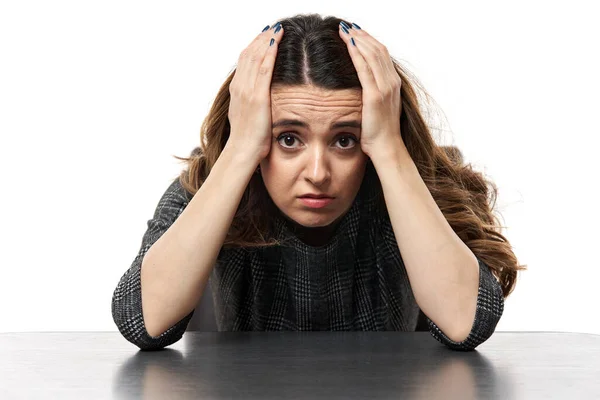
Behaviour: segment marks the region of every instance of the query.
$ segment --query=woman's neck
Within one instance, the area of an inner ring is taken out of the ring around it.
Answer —
[[[304,243],[311,246],[321,246],[327,244],[333,236],[341,220],[341,217],[327,226],[319,227],[306,227],[286,217],[285,217],[292,233],[300,240]]]
[[[294,229],[294,234],[304,243],[311,246],[322,246],[328,243],[332,237],[335,230],[335,226],[328,226],[322,227],[307,227],[299,226]]]

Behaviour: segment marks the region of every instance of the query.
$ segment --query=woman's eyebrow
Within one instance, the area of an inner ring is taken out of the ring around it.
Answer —
[[[273,129],[277,127],[284,126],[299,126],[304,128],[308,128],[308,124],[302,121],[295,119],[283,119],[273,123],[272,126]],[[347,121],[339,121],[331,124],[330,129],[342,128],[347,127],[357,128],[361,128],[361,124],[360,121],[354,120],[349,120]]]

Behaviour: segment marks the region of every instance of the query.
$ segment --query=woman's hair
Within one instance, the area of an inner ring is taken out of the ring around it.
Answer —
[[[468,165],[464,165],[461,152],[456,147],[436,145],[420,109],[416,89],[420,89],[426,98],[430,98],[418,81],[408,70],[392,58],[396,70],[402,81],[401,88],[402,112],[400,116],[401,137],[421,176],[446,219],[460,239],[490,268],[501,284],[505,298],[511,293],[516,283],[517,271],[526,269],[526,265],[519,264],[510,244],[500,231],[502,227],[494,213],[497,190],[495,184]],[[341,19],[334,17],[324,18],[317,14],[303,14],[280,20],[285,32],[279,44],[272,77],[272,85],[310,85],[329,90],[361,88],[360,82],[345,42],[339,37],[338,28]],[[230,97],[229,86],[235,74],[233,70],[220,88],[213,104],[201,127],[200,146],[195,148],[189,157],[174,157],[185,162],[187,167],[179,176],[181,186],[193,196],[208,176],[225,146],[230,134],[228,115]],[[281,244],[276,238],[268,234],[273,229],[273,213],[276,209],[259,174],[253,174],[245,190],[223,245],[225,247],[257,247]],[[377,187],[381,188],[379,179],[375,177]],[[379,194],[383,200],[383,193],[380,189]]]

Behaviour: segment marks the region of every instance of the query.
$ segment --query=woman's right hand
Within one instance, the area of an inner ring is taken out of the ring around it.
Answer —
[[[230,100],[228,115],[231,128],[227,144],[233,147],[235,151],[247,152],[248,156],[259,162],[270,153],[272,139],[271,114],[271,100],[270,91],[272,74],[276,57],[278,44],[283,34],[281,24],[277,23],[271,28],[259,34],[253,41],[240,55],[234,77],[229,86]],[[275,41],[270,45],[272,37]]]

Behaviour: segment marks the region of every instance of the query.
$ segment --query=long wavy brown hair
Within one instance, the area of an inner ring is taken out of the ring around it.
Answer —
[[[427,100],[431,98],[420,83],[408,70],[392,57],[395,68],[402,81],[401,90],[402,112],[400,116],[401,136],[410,155],[436,203],[456,234],[488,266],[500,282],[505,298],[512,292],[516,283],[517,271],[526,269],[526,265],[519,264],[509,242],[501,233],[501,226],[494,210],[498,191],[496,185],[463,161],[462,154],[455,146],[437,146],[421,111],[416,89],[420,90]],[[271,84],[284,85],[311,85],[330,90],[354,88],[361,88],[358,76],[345,44],[339,36],[338,26],[342,19],[330,16],[324,18],[317,14],[302,14],[280,20],[285,32],[279,45]],[[187,165],[179,177],[182,187],[194,195],[206,179],[226,145],[230,131],[228,112],[230,97],[229,86],[235,74],[234,69],[220,88],[213,104],[201,127],[200,144],[186,157],[173,156]],[[245,190],[223,245],[225,247],[257,247],[279,245],[279,241],[272,235],[274,205],[259,174],[253,174]]]

